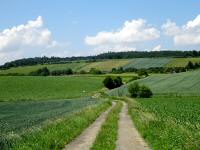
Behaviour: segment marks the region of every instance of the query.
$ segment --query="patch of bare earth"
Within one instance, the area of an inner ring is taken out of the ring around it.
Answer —
[[[150,150],[150,149],[138,132],[135,127],[131,119],[131,118],[128,114],[128,107],[126,103],[124,103],[124,105],[120,114],[119,127],[118,134],[118,138],[116,148],[116,150]]]

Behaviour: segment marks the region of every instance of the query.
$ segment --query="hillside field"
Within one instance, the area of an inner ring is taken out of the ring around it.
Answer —
[[[114,68],[122,67],[132,61],[130,60],[132,59],[113,59],[109,60],[106,60],[95,62],[90,63],[84,67],[80,69],[83,70],[88,71],[92,68],[94,68],[104,71],[111,71],[113,67]]]
[[[199,90],[200,92],[200,72],[199,70],[197,71],[185,72],[181,73],[169,74],[154,74],[149,76],[149,77],[138,80],[137,81],[138,83],[146,85],[150,87],[155,95],[177,95],[175,94],[182,95],[200,95]],[[109,94],[114,95],[128,95],[128,85],[125,85],[121,87],[113,90],[109,92]],[[129,83],[130,84],[133,82]]]
[[[95,62],[78,61],[78,62],[73,61],[71,62],[59,64],[49,64],[29,66],[15,67],[5,70],[0,70],[0,75],[16,73],[28,75],[31,72],[43,67],[47,67],[50,71],[59,70],[64,70],[70,67],[73,71],[78,72],[82,70],[89,72],[91,68],[95,68],[104,71],[108,72],[112,70],[112,68],[116,68],[123,67],[124,69],[131,68],[136,68],[140,69],[142,68],[161,67],[185,67],[189,61],[192,61],[193,63],[198,62],[200,62],[200,58],[135,58],[133,59],[115,59],[103,60],[99,60]]]
[[[8,101],[29,100],[34,100],[63,99],[71,98],[84,97],[92,94],[92,92],[96,91],[102,88],[103,86],[102,82],[103,78],[99,77],[91,77],[71,76],[49,77],[41,77],[21,76],[4,76],[0,77],[0,101]]]
[[[125,70],[127,68],[135,68],[139,69],[144,68],[159,67],[163,67],[169,63],[172,59],[173,58],[138,58],[134,59],[128,64],[124,66]]]
[[[4,74],[15,73],[24,74],[26,75],[31,72],[41,68],[43,67],[47,67],[50,71],[57,70],[65,70],[69,68],[70,68],[74,71],[76,71],[83,67],[84,66],[88,64],[85,62],[69,62],[71,63],[59,64],[54,64],[38,65],[31,66],[17,67],[15,69],[15,67],[5,70],[0,70],[0,74]]]
[[[198,64],[200,62],[200,58],[173,58],[171,62],[166,65],[168,67],[185,67],[189,61],[193,62],[193,63],[197,62]]]

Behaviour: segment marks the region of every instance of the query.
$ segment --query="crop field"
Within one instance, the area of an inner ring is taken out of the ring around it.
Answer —
[[[99,103],[100,101],[90,98],[82,98],[80,99],[65,100],[37,101],[28,101],[8,102],[0,102],[0,133],[2,134],[11,132],[20,133],[34,125],[41,125],[45,120],[63,116],[64,115],[73,111],[76,111],[86,106]]]
[[[122,67],[127,64],[132,60],[130,59],[114,59],[112,60],[104,60],[106,61],[93,62],[89,64],[82,68],[80,69],[83,70],[88,71],[92,68],[94,68],[104,71],[111,71],[113,67],[114,68]]]
[[[102,82],[103,78],[99,77],[90,77],[72,76],[50,77],[42,77],[20,76],[3,76],[1,77],[0,78],[0,101],[8,101],[29,100],[34,100],[63,99],[69,98],[84,97],[89,95],[98,90],[102,88],[103,86]]]
[[[173,74],[155,74],[143,79],[137,80],[138,83],[146,85],[150,87],[155,95],[177,95],[175,94],[182,95],[200,95],[199,90],[200,92],[200,71],[192,71],[190,72],[179,73]],[[126,85],[116,89],[115,89],[111,91],[110,92],[111,95],[128,95],[127,85]]]
[[[61,149],[66,143],[71,141],[74,137],[78,135],[103,111],[109,106],[108,101],[98,99],[86,98],[79,99],[66,100],[54,101],[31,101],[23,102],[0,102],[0,132],[0,149],[17,149],[15,150],[23,149],[23,150],[36,148],[41,149]]]
[[[169,63],[172,59],[173,58],[136,58],[138,59],[133,59],[132,62],[131,62],[124,66],[124,68],[137,68],[139,69],[144,68],[159,67],[163,67]]]
[[[153,149],[157,150],[164,149],[162,150],[169,149],[190,149],[195,150],[199,149],[200,145],[200,133],[199,135],[200,127],[200,97],[185,97],[179,98],[153,98],[147,99],[129,100],[129,105],[130,109],[129,111],[135,124],[144,138],[148,141]]]
[[[41,68],[43,67],[47,67],[50,71],[57,70],[64,70],[68,68],[70,68],[74,71],[78,71],[78,70],[88,64],[85,62],[70,62],[72,63],[58,64],[51,64],[41,65],[27,66],[21,67],[11,68],[7,70],[0,70],[0,74],[18,73],[27,75],[29,73],[36,70]]]
[[[193,63],[197,62],[198,64],[200,62],[200,58],[173,58],[171,62],[166,65],[168,67],[185,67],[189,61],[193,62]]]

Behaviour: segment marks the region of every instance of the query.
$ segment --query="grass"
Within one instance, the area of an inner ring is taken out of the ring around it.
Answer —
[[[199,63],[200,62],[200,58],[173,58],[171,62],[166,65],[168,67],[185,67],[188,63],[190,61],[194,63],[196,62]]]
[[[125,70],[127,68],[135,68],[139,69],[144,68],[159,67],[163,67],[169,63],[172,59],[173,58],[136,58],[138,59],[133,59],[132,62],[131,62],[124,66]]]
[[[153,91],[154,95],[159,95],[157,96],[163,95],[161,96],[168,95],[186,95],[200,95],[199,90],[200,92],[200,74],[199,76],[200,71],[198,70],[199,71],[194,71],[181,73],[171,74],[158,74],[152,75],[146,78],[135,81],[133,82],[139,82],[137,83],[143,84],[149,86],[152,91]],[[124,95],[128,95],[128,84],[117,89],[115,89],[108,93],[111,95],[116,95],[120,96]]]
[[[41,65],[27,66],[21,67],[11,68],[7,70],[0,70],[0,74],[4,74],[15,73],[24,74],[26,75],[33,71],[34,71],[43,67],[47,67],[50,71],[57,70],[64,70],[68,68],[70,68],[74,71],[78,71],[79,70],[86,65],[88,64],[85,62],[70,62],[72,63],[58,64],[47,64]]]
[[[128,100],[129,108],[129,112],[136,126],[140,132],[147,142],[151,145],[152,149],[158,150],[162,149],[163,150],[174,149],[189,150],[187,149],[194,150],[198,150],[200,146],[200,140],[199,142],[200,136],[199,132],[200,130],[200,120],[199,116],[200,112],[200,104],[199,97],[185,97],[179,98],[152,98],[148,99]]]
[[[95,68],[100,70],[103,71],[111,71],[113,67],[114,68],[122,67],[127,64],[132,60],[130,59],[113,59],[109,60],[106,60],[97,62],[93,62],[87,65],[80,70],[90,71],[91,68]]]
[[[116,106],[114,107],[108,115],[106,120],[104,124],[102,125],[101,130],[96,138],[96,139],[91,150],[115,150],[116,146],[116,143],[115,145],[117,138],[118,126],[119,114],[121,110],[122,106],[122,104],[121,102],[117,102]]]
[[[29,100],[39,100],[58,99],[75,98],[80,97],[84,97],[92,94],[93,92],[98,90],[102,88],[103,86],[102,82],[103,78],[95,77],[91,77],[71,76],[49,77],[37,77],[25,76],[27,77],[21,76],[23,77],[17,76],[3,76],[1,77],[0,78],[0,101],[8,101]]]
[[[68,143],[74,139],[77,136],[86,128],[104,111],[111,105],[107,102],[103,102],[96,105],[90,106],[79,111],[80,112],[73,113],[62,118],[53,121],[48,123],[40,128],[31,130],[25,134],[21,135],[20,137],[15,139],[11,141],[13,143],[3,146],[9,146],[14,150],[25,150],[29,149],[46,150],[52,149],[56,150],[61,149]]]

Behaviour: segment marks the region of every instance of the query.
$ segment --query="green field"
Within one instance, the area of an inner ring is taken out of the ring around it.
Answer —
[[[52,64],[40,65],[28,66],[20,67],[12,68],[5,70],[0,70],[0,74],[4,74],[15,73],[24,74],[26,75],[31,72],[41,68],[43,67],[47,67],[50,71],[57,70],[65,70],[69,68],[70,68],[74,71],[78,71],[79,70],[86,65],[88,64],[85,62],[69,62],[71,63],[59,64]]]
[[[69,98],[84,97],[90,95],[94,92],[102,88],[103,86],[102,82],[103,78],[99,77],[90,77],[72,76],[50,77],[41,77],[21,76],[4,76],[0,77],[0,101],[8,101],[29,100],[37,100],[58,99],[64,99]]]
[[[111,71],[113,67],[114,68],[122,67],[127,64],[132,60],[130,59],[110,59],[112,60],[107,60],[96,62],[91,63],[80,69],[82,70],[89,71],[91,68],[95,68],[103,71]]]
[[[175,94],[182,95],[200,95],[199,90],[200,92],[200,71],[190,71],[192,72],[187,72],[171,74],[155,74],[143,79],[137,80],[138,83],[146,85],[150,87],[155,95],[177,95]],[[109,93],[112,95],[128,95],[127,85],[126,85],[116,89],[113,90]]]
[[[194,63],[196,62],[199,63],[200,62],[200,58],[173,58],[171,62],[166,65],[168,67],[185,67],[188,63],[190,61]]]
[[[172,59],[173,58],[136,58],[138,59],[133,59],[130,63],[124,66],[125,70],[127,68],[135,68],[139,69],[144,68],[159,67],[163,67],[167,65]]]
[[[8,102],[0,102],[0,133],[3,134],[14,132],[15,134],[19,134],[23,132],[33,126],[37,125],[37,126],[42,124],[45,120],[63,116],[73,111],[76,111],[86,106],[99,103],[100,101],[90,98],[84,98],[80,99],[65,100],[37,101],[28,101]]]
[[[146,139],[153,149],[158,150],[178,149],[185,150],[198,150],[200,146],[200,116],[199,118],[200,110],[200,97],[185,97],[179,98],[175,98],[158,98],[142,99],[138,99],[137,102],[134,100],[129,100],[129,106],[130,110],[129,111],[136,126],[139,130],[143,137]]]

